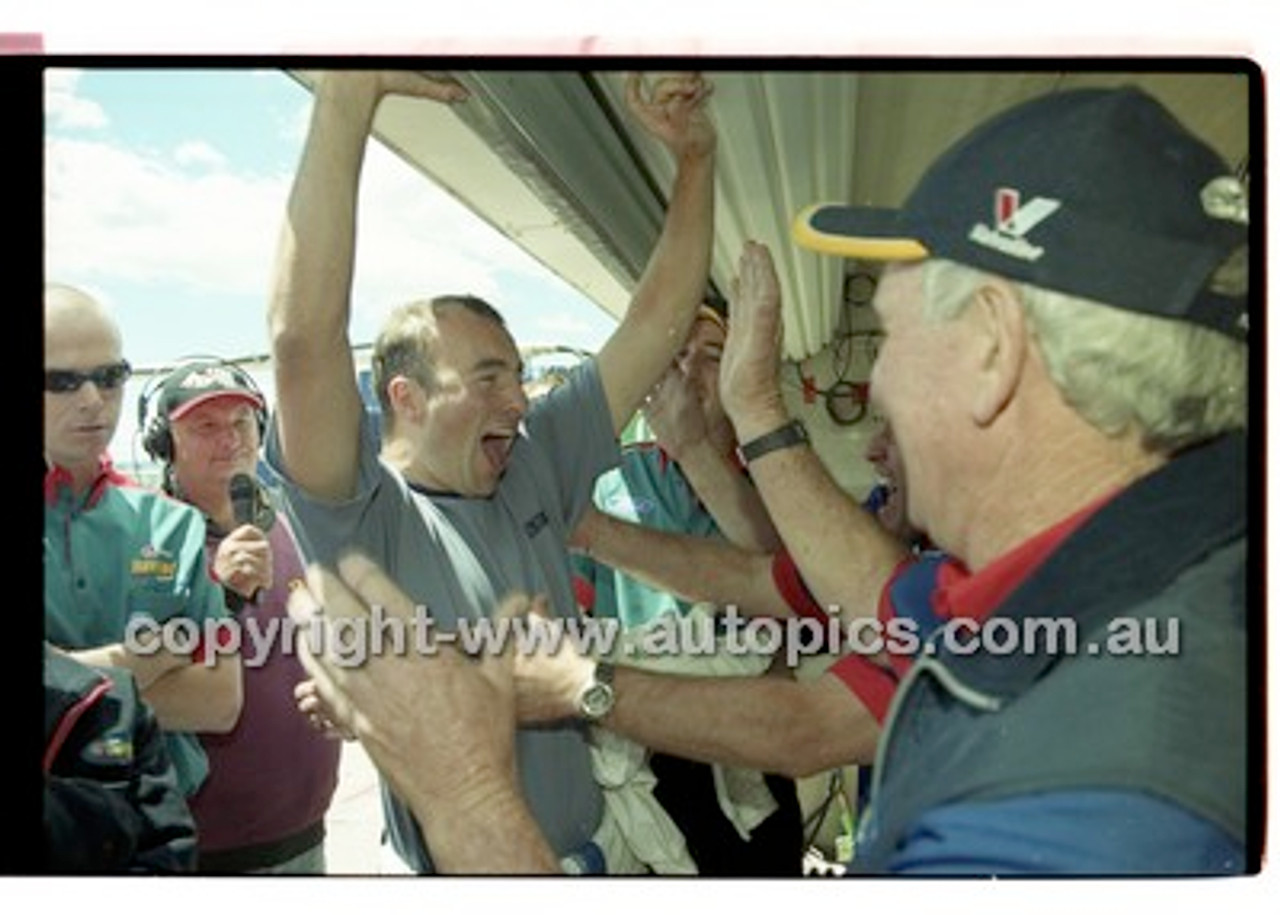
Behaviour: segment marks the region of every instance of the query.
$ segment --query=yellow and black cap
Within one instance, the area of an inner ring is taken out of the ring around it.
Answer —
[[[1139,312],[1195,322],[1239,338],[1247,331],[1247,295],[1242,287],[1229,293],[1209,291],[1209,279],[1232,255],[1247,256],[1248,191],[1217,153],[1185,129],[1157,100],[1140,89],[1125,88],[1065,90],[1022,103],[977,127],[934,161],[900,210],[819,203],[804,209],[793,222],[793,236],[799,245],[821,252],[863,260],[904,261],[943,257],[1016,280]]]

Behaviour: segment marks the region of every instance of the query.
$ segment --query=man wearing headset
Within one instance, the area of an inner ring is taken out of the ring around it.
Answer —
[[[285,604],[292,584],[302,579],[303,567],[291,528],[255,475],[267,410],[265,398],[247,371],[214,358],[186,361],[143,391],[138,411],[145,419],[143,445],[150,455],[164,464],[163,488],[172,495],[197,507],[205,515],[210,573],[225,589],[227,608],[235,620],[244,670],[244,710],[229,733],[200,736],[210,764],[209,778],[189,802],[197,824],[201,872],[325,873],[324,818],[337,784],[340,743],[317,733],[295,707],[294,690],[306,677],[287,637]]]
[[[207,777],[207,758],[195,734],[231,730],[240,714],[242,698],[239,656],[214,654],[203,660],[196,645],[178,645],[175,641],[132,643],[127,634],[138,622],[153,635],[165,625],[179,620],[199,628],[226,617],[221,591],[206,573],[204,522],[198,513],[116,472],[106,451],[119,421],[124,385],[130,374],[117,323],[100,303],[74,287],[49,283],[44,299],[44,483],[45,515],[43,549],[45,639],[56,648],[91,666],[129,670],[166,734],[166,745],[184,795],[191,796]]]

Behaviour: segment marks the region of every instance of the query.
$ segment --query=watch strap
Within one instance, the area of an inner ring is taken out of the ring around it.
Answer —
[[[808,443],[810,439],[805,427],[800,420],[792,419],[788,423],[773,431],[760,436],[741,446],[740,450],[744,463],[748,463],[773,451]]]

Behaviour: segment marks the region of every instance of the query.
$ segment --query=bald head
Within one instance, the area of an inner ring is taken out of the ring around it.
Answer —
[[[75,389],[46,387],[44,395],[44,449],[47,463],[70,470],[77,490],[90,485],[96,472],[99,457],[105,452],[115,432],[123,395],[123,383],[82,383]],[[119,328],[108,310],[86,293],[66,285],[50,284],[45,287],[44,322],[44,364],[47,386],[50,372],[89,373],[119,365],[122,360],[122,343]]]
[[[95,353],[107,353],[107,361],[119,360],[123,349],[119,329],[112,315],[103,305],[86,293],[74,287],[55,283],[45,285],[44,307],[45,367],[66,367],[51,361],[51,357],[66,358],[68,348],[91,350]]]

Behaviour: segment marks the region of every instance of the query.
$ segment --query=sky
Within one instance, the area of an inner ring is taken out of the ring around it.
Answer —
[[[108,69],[46,69],[45,74],[45,277],[84,288],[111,307],[121,325],[126,357],[137,367],[164,365],[197,353],[237,359],[267,353],[265,302],[287,195],[300,154],[310,111],[310,93],[279,69]],[[370,343],[387,311],[409,299],[447,292],[471,292],[489,300],[503,313],[518,344],[556,344],[597,351],[617,321],[376,142],[370,144],[363,172],[351,330],[352,343]],[[137,399],[143,381],[131,381],[112,452],[122,464],[142,457],[135,441]],[[269,372],[259,376],[270,394]]]

